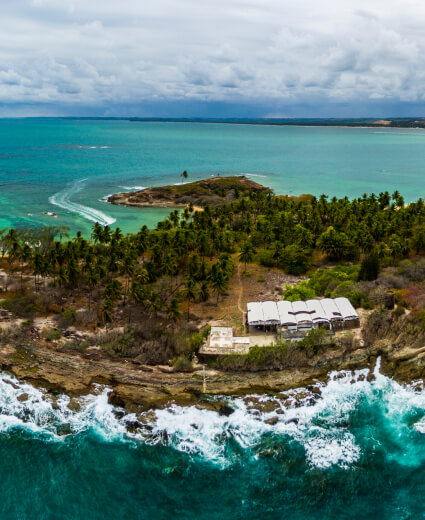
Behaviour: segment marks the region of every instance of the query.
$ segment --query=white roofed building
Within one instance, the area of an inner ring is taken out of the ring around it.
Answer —
[[[247,322],[249,326],[264,326],[264,317],[262,305],[260,302],[249,302],[247,305]]]
[[[277,302],[277,307],[279,315],[281,327],[285,327],[289,330],[297,330],[297,321],[294,314],[293,315],[292,302],[285,300]]]
[[[359,323],[359,316],[357,312],[351,303],[347,298],[343,297],[335,298],[335,302],[345,322],[352,322],[352,325],[355,326]]]
[[[320,301],[316,299],[311,299],[306,301],[306,305],[312,319],[314,327],[324,327],[328,329],[330,321],[325,312]]]
[[[266,301],[261,304],[263,312],[264,320],[264,324],[267,326],[275,326],[280,325],[280,318],[276,302],[272,301]]]

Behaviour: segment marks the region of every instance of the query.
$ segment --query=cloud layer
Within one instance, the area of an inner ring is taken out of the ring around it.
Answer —
[[[425,4],[419,0],[297,0],[151,0],[15,0],[2,5],[0,24],[0,114],[17,113],[95,113],[99,115],[155,115],[161,106],[172,115],[193,115],[232,115],[232,106],[236,115],[292,116],[303,115],[338,115],[331,111],[363,116],[368,114],[354,113],[362,106],[377,113],[392,110],[421,110],[425,102]]]

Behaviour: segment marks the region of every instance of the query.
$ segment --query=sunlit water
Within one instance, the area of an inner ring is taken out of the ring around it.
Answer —
[[[174,407],[148,415],[137,433],[127,434],[127,426],[134,425],[135,417],[107,404],[108,389],[98,388],[93,395],[81,400],[81,410],[73,413],[67,408],[68,398],[63,396],[54,403],[44,393],[3,374],[0,378],[0,518],[50,519],[181,518],[189,519],[258,518],[322,519],[337,518],[422,518],[424,514],[423,495],[425,488],[425,392],[420,385],[404,387],[381,375],[376,368],[374,378],[368,378],[368,371],[331,373],[327,384],[317,384],[315,390],[298,389],[276,397],[252,396],[245,399],[226,399],[234,411],[228,418],[213,411]],[[258,400],[264,405],[274,404],[268,412],[258,410]],[[26,401],[18,399],[24,392],[29,396]]]
[[[399,189],[409,201],[425,195],[424,178],[425,131],[414,129],[324,128],[176,123],[139,123],[126,121],[36,120],[0,120],[0,227],[63,224],[88,233],[94,221],[119,226],[126,231],[136,231],[143,223],[151,227],[168,213],[165,209],[135,209],[113,206],[105,202],[105,197],[113,193],[157,185],[182,182],[181,171],[188,170],[190,181],[218,174],[245,174],[257,181],[273,188],[278,193],[298,194],[306,192],[353,197],[367,192]]]

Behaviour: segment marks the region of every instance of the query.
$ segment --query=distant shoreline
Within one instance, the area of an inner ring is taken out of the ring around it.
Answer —
[[[324,127],[347,128],[372,128],[425,129],[425,118],[326,118],[200,118],[196,117],[192,118],[183,118],[141,117],[62,117],[34,117],[0,118],[0,120],[8,120],[12,119],[23,120],[58,120],[91,121],[117,121],[171,123],[192,123],[215,124],[266,126]]]

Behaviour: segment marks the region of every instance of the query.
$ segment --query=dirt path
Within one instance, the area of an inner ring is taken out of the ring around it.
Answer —
[[[238,308],[239,310],[242,314],[242,324],[246,323],[245,322],[245,313],[242,307],[242,306],[243,287],[242,283],[240,271],[241,264],[239,262],[237,270],[239,287],[238,302]]]

